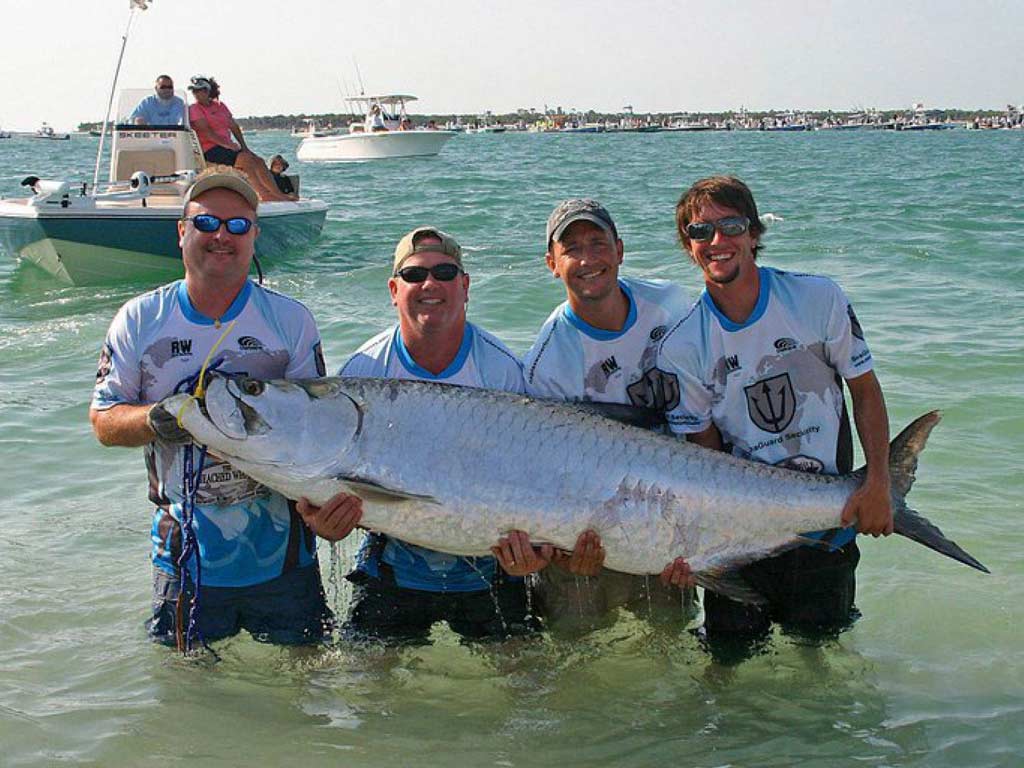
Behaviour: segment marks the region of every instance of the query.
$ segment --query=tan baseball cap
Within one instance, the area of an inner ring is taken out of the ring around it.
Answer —
[[[220,188],[227,189],[235,192],[244,198],[254,211],[258,209],[259,198],[256,192],[245,177],[240,173],[226,166],[209,172],[204,171],[188,189],[185,194],[185,205],[211,189]]]
[[[424,226],[415,229],[404,236],[399,242],[395,250],[393,264],[393,272],[397,273],[407,259],[418,253],[439,253],[449,256],[462,268],[462,249],[456,240],[450,235],[434,227]],[[441,242],[423,243],[419,242],[427,236],[435,238]]]

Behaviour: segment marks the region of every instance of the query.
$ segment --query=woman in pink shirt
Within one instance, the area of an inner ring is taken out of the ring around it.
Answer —
[[[208,163],[234,166],[247,175],[258,193],[261,200],[274,201],[298,199],[296,195],[286,195],[278,189],[264,161],[248,149],[241,129],[228,108],[219,99],[219,86],[213,78],[202,76],[194,76],[189,87],[195,99],[189,108],[189,121],[199,140],[205,158]]]

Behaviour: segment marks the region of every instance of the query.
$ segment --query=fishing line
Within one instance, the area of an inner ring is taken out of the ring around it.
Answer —
[[[194,527],[196,499],[207,454],[207,446],[199,446],[199,462],[195,462],[193,453],[194,443],[190,443],[183,447],[183,468],[182,479],[183,499],[181,507],[182,552],[177,561],[179,572],[178,619],[176,633],[178,650],[187,656],[193,652],[193,640],[198,640],[204,649],[213,653],[203,637],[199,625],[201,610],[201,559],[198,541]],[[186,407],[204,396],[206,373],[219,367],[220,359],[211,367],[210,363],[216,351],[233,328],[237,321],[233,319],[226,327],[207,355],[194,382],[187,379],[177,386],[190,385],[192,391],[178,413],[176,419],[179,427],[183,427],[181,419]],[[187,565],[190,559],[194,559],[195,565],[194,590],[189,610],[187,628],[182,633],[183,614],[181,601],[186,597],[189,572]]]

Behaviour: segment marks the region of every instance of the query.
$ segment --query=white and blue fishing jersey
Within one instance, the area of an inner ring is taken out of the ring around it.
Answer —
[[[319,335],[310,311],[299,302],[248,281],[223,317],[216,320],[203,316],[192,305],[182,280],[130,300],[118,312],[109,329],[99,363],[91,408],[102,411],[122,404],[151,404],[177,391],[190,391],[211,349],[210,368],[265,379],[322,377],[325,373]],[[291,569],[315,563],[315,539],[284,497],[255,482],[221,459],[207,455],[195,499],[194,528],[201,558],[203,585],[235,588],[265,582]],[[181,546],[180,526],[185,448],[156,442],[145,447],[150,480],[150,499],[157,504],[152,531],[154,565],[174,575]]]
[[[527,393],[535,397],[560,400],[608,402],[647,406],[651,405],[644,374],[655,366],[657,348],[666,331],[687,312],[693,301],[681,287],[665,281],[644,281],[620,278],[619,284],[629,301],[629,313],[621,331],[610,331],[594,328],[575,314],[567,301],[558,306],[544,323],[536,341],[524,359]]]
[[[691,312],[666,335],[659,350],[657,365],[669,393],[677,386],[677,396],[669,394],[668,420],[671,431],[681,434],[702,432],[714,423],[736,457],[812,472],[837,474],[845,398],[840,379],[852,379],[873,370],[872,358],[853,309],[841,288],[828,278],[760,267],[760,294],[752,314],[744,323],[734,323],[721,313],[706,290]],[[832,542],[838,547],[855,536],[852,528]]]
[[[399,325],[383,332],[366,342],[344,365],[338,373],[342,376],[417,380],[523,393],[524,385],[521,363],[497,338],[470,323],[466,323],[462,344],[454,361],[442,372],[434,374],[424,369],[413,360],[402,340]],[[404,588],[436,592],[472,592],[489,589],[498,567],[494,557],[465,557],[436,551],[407,543],[389,536],[371,534],[364,541],[359,553],[357,569],[375,578],[381,578],[380,563],[385,563],[392,571],[397,585]],[[436,463],[438,472],[445,472],[444,446],[439,446],[437,455],[422,460]]]

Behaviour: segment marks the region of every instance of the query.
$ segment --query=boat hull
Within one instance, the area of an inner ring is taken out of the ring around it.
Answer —
[[[379,159],[432,156],[438,154],[446,142],[455,134],[449,131],[416,130],[412,131],[395,131],[306,138],[300,144],[296,152],[298,159],[305,162],[354,162]]]
[[[21,201],[0,201],[0,249],[44,270],[62,282],[74,285],[108,284],[124,281],[164,282],[181,277],[184,273],[177,233],[177,222],[183,211],[178,207],[75,211],[67,209],[40,210]],[[319,201],[300,201],[296,203],[269,203],[261,206],[256,252],[264,266],[290,250],[307,246],[319,237],[326,215],[327,205]]]

